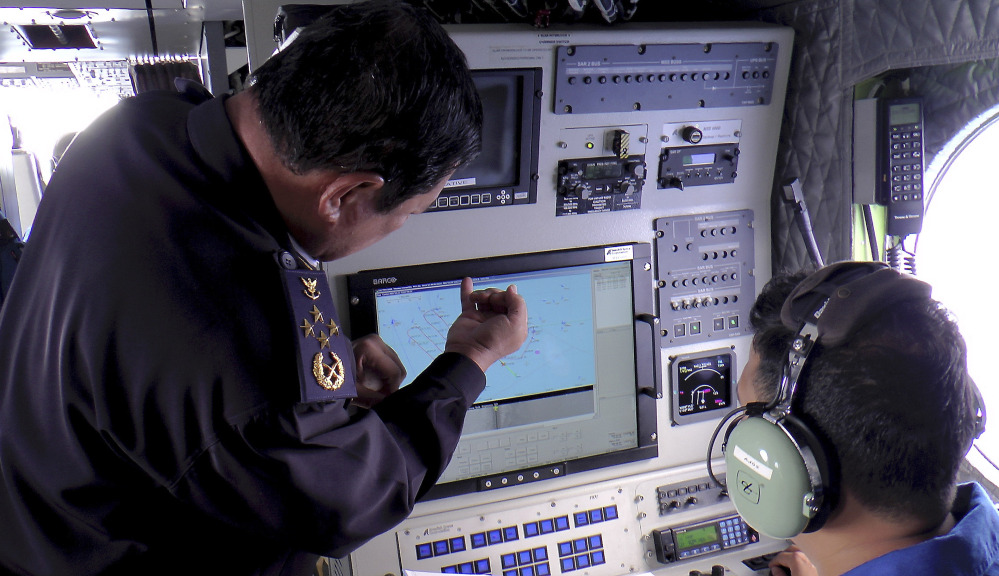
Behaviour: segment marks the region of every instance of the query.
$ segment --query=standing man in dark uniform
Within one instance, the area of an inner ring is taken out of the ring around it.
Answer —
[[[0,572],[19,574],[309,574],[319,555],[342,556],[404,519],[446,466],[459,437],[465,412],[484,387],[487,366],[519,348],[526,336],[526,308],[515,288],[474,292],[468,279],[461,285],[462,312],[448,333],[445,351],[413,384],[396,391],[404,371],[392,351],[374,336],[349,343],[341,333],[325,275],[317,266],[374,243],[432,204],[451,173],[479,152],[481,109],[462,54],[435,21],[401,1],[339,6],[260,67],[247,92],[213,99],[201,91],[147,93],[119,104],[78,135],[46,191],[31,237],[0,317]]]

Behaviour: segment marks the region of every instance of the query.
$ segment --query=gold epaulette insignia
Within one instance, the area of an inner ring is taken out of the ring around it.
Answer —
[[[298,352],[299,383],[302,402],[320,402],[353,398],[357,396],[354,381],[354,362],[350,341],[342,334],[327,277],[323,271],[298,268],[293,256],[283,257],[279,256],[278,260],[283,269],[285,294],[296,325],[295,346]]]
[[[325,365],[323,353],[317,353],[313,359],[313,375],[320,386],[328,390],[337,390],[344,384],[345,376],[343,362],[335,353],[329,352],[333,361],[333,365]]]

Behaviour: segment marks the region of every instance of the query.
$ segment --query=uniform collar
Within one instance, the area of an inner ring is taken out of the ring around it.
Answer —
[[[192,147],[200,158],[207,175],[218,182],[218,192],[233,195],[220,200],[240,208],[269,234],[282,249],[290,249],[290,234],[279,213],[259,171],[234,129],[225,107],[228,94],[205,101],[194,108],[188,116],[187,125]]]

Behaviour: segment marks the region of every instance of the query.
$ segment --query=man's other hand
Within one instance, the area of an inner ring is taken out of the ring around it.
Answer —
[[[390,347],[376,334],[370,334],[351,342],[355,359],[355,380],[358,396],[353,402],[354,405],[370,408],[398,389],[405,377],[407,372],[396,352]]]

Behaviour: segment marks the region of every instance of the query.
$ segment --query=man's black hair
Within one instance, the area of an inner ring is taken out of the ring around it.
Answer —
[[[970,447],[975,433],[973,383],[967,371],[966,346],[955,321],[938,301],[929,299],[900,302],[887,307],[856,331],[844,345],[827,349],[819,339],[802,372],[791,409],[831,448],[839,466],[843,486],[867,508],[889,519],[914,518],[936,526],[951,509],[959,466]],[[761,400],[772,400],[787,358],[789,344],[797,332],[782,325],[779,316],[782,303],[805,274],[776,276],[764,287],[749,317],[755,332],[753,347],[761,359],[754,386]]]
[[[459,167],[478,156],[481,146],[481,105],[464,56],[440,25],[426,12],[401,1],[381,0],[336,6],[316,22],[299,30],[296,38],[257,68],[250,83],[266,130],[286,167],[299,174],[315,170],[374,171],[388,182],[381,197],[379,209],[388,210],[415,195],[425,193]]]

